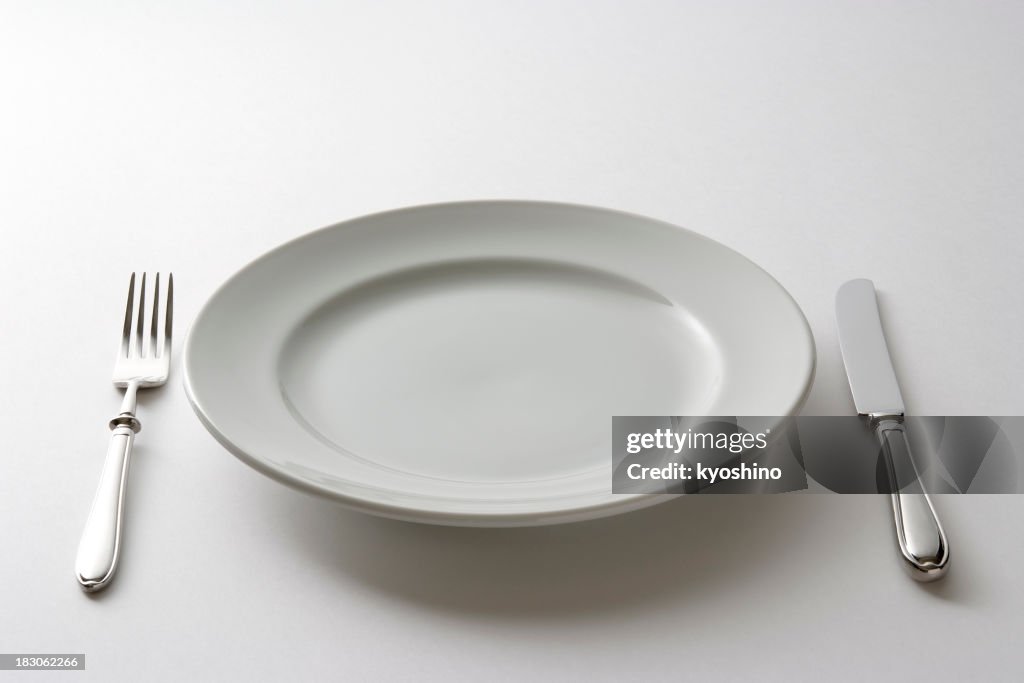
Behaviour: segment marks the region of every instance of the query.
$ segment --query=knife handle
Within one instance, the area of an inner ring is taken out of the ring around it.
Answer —
[[[892,487],[892,503],[898,543],[901,553],[912,578],[924,582],[933,581],[943,577],[948,569],[949,551],[947,540],[929,496],[922,488],[920,493],[900,493],[901,483],[905,478],[897,477],[897,468],[902,469],[920,485],[920,477],[915,465],[903,421],[894,417],[886,417],[876,421],[875,430],[881,445]]]

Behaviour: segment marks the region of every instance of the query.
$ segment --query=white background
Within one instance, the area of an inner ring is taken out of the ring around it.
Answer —
[[[882,497],[796,496],[687,499],[610,520],[551,528],[497,531],[432,528],[365,517],[285,489],[242,465],[208,437],[186,404],[177,363],[169,386],[143,398],[123,564],[113,587],[98,597],[83,596],[73,578],[73,554],[96,484],[118,396],[108,382],[129,271],[175,271],[178,341],[211,290],[251,258],[305,231],[372,211],[443,200],[508,197],[589,203],[642,213],[700,231],[744,253],[777,277],[805,309],[819,347],[818,375],[805,414],[853,411],[834,336],[832,302],[837,285],[854,276],[875,279],[907,405],[918,414],[1024,414],[1024,239],[1024,41],[1024,3],[966,2],[661,2],[5,3],[0,11],[0,378],[0,652],[87,652],[88,669],[73,680],[295,679],[334,676],[352,680],[739,679],[1021,679],[1024,624],[1024,497],[943,497],[937,504],[954,548],[953,571],[943,584],[924,588],[904,577],[895,553],[888,503]]]

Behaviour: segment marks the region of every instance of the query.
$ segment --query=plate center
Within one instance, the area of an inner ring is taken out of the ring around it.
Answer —
[[[538,481],[570,476],[609,465],[608,439],[613,415],[703,414],[712,403],[722,382],[722,362],[711,337],[691,314],[645,286],[607,272],[559,262],[505,259],[442,263],[393,273],[346,290],[312,311],[291,334],[282,351],[278,368],[281,389],[297,421],[343,456],[415,476],[479,483]]]

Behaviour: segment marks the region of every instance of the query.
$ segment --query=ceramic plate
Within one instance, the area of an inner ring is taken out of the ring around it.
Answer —
[[[217,439],[244,462],[286,484],[339,501],[361,511],[420,522],[480,526],[517,526],[579,520],[626,511],[669,499],[666,495],[611,494],[611,417],[615,415],[792,415],[804,400],[813,375],[814,349],[809,327],[797,304],[771,276],[741,255],[698,234],[648,218],[597,208],[540,202],[484,201],[424,206],[371,215],[331,226],[283,245],[242,269],[213,295],[192,326],[185,349],[185,388],[200,419]]]

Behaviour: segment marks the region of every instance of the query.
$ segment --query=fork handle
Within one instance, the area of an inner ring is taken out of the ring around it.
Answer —
[[[109,584],[116,569],[121,546],[127,483],[134,437],[142,426],[131,412],[123,412],[109,422],[112,432],[100,480],[78,549],[76,561],[76,577],[82,588],[88,592],[101,590]]]

